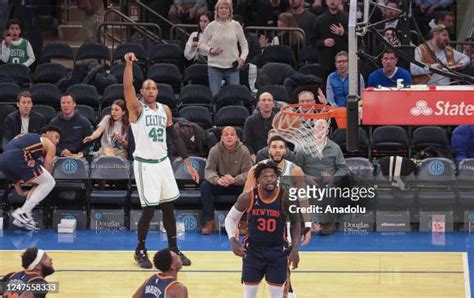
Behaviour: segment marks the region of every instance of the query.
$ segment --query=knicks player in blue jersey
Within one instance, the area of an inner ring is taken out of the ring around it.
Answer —
[[[58,144],[61,134],[60,128],[50,125],[41,128],[41,135],[31,133],[19,135],[6,144],[4,151],[0,156],[0,169],[13,184],[18,194],[26,197],[25,203],[22,207],[17,209],[11,214],[14,219],[13,224],[31,230],[38,230],[37,226],[31,215],[32,210],[51,192],[55,185],[55,181],[51,174],[53,160],[56,154],[56,145]],[[30,184],[33,186],[29,192],[23,192],[22,187],[23,184]]]
[[[13,272],[5,275],[0,281],[1,285],[0,290],[0,294],[2,298],[23,297],[44,298],[49,291],[57,290],[54,284],[48,284],[44,278],[54,273],[53,262],[46,252],[36,247],[32,247],[25,250],[21,257],[22,262],[22,266],[25,270],[17,272]],[[34,292],[26,291],[33,288]]]
[[[179,198],[180,194],[168,156],[167,147],[167,135],[171,139],[193,180],[199,184],[199,175],[191,165],[184,142],[173,126],[171,110],[168,106],[157,102],[159,91],[155,82],[149,79],[143,82],[140,92],[143,98],[143,102],[138,100],[133,83],[133,64],[137,59],[134,53],[126,53],[124,59],[126,64],[123,79],[125,99],[129,115],[130,124],[136,146],[133,153],[134,161],[134,173],[142,209],[142,213],[138,223],[138,243],[133,257],[141,268],[153,268],[148,258],[145,242],[149,227],[156,207],[160,206],[163,217],[163,224],[167,234],[168,242],[168,247],[182,258],[183,265],[187,266],[191,265],[191,261],[178,249],[176,238],[176,222],[173,201]]]
[[[258,164],[254,170],[254,176],[258,184],[252,191],[241,194],[227,216],[225,222],[225,226],[234,254],[243,258],[242,282],[244,283],[244,297],[248,298],[257,297],[259,284],[264,277],[270,286],[270,293],[272,298],[283,298],[289,263],[293,269],[297,268],[299,261],[298,251],[300,244],[301,229],[299,219],[299,215],[289,212],[290,206],[295,203],[290,201],[287,192],[279,189],[278,180],[281,172],[277,165],[272,162]],[[238,222],[245,211],[247,211],[248,233],[242,246],[236,238]],[[286,217],[290,219],[290,230],[293,241],[290,249],[286,240]]]
[[[176,253],[169,249],[164,249],[157,252],[153,259],[154,266],[161,272],[156,274],[155,274],[146,280],[137,290],[133,296],[133,298],[188,298],[188,293],[185,285],[177,281],[177,275],[182,266],[182,262],[180,257]]]

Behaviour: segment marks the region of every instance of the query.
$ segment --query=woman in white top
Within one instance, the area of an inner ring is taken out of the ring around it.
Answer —
[[[198,49],[198,42],[203,32],[207,26],[213,19],[213,14],[209,11],[199,17],[199,31],[191,33],[191,34],[188,40],[184,51],[184,55],[187,60],[196,63],[207,63],[207,53],[201,53]]]
[[[238,22],[232,19],[232,0],[218,0],[215,6],[215,20],[208,25],[204,31],[198,43],[199,50],[204,53],[208,53],[208,68],[209,86],[213,95],[217,94],[221,87],[222,80],[225,79],[228,84],[240,85],[239,71],[243,68],[248,54],[248,44],[241,26]],[[241,50],[239,55],[239,44]]]
[[[97,154],[99,156],[119,156],[127,159],[127,149],[128,145],[127,138],[127,132],[129,124],[128,114],[124,100],[119,99],[114,101],[111,107],[111,114],[104,116],[100,123],[98,124],[97,128],[91,135],[84,138],[83,142],[85,143],[93,141],[102,136],[101,141],[101,146]]]

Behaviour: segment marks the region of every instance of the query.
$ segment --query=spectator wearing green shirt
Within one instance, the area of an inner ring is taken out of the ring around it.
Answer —
[[[6,28],[7,30],[7,35],[3,41],[1,47],[1,60],[5,63],[23,64],[28,67],[32,65],[35,61],[35,57],[32,46],[29,41],[21,37],[22,33],[21,24],[18,19],[12,19],[8,21]]]

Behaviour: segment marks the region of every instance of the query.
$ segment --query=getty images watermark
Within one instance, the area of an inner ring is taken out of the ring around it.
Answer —
[[[321,187],[313,185],[309,185],[304,188],[289,188],[289,200],[293,201],[309,199],[310,205],[307,207],[303,207],[295,205],[291,205],[289,209],[290,213],[302,213],[325,214],[363,214],[367,213],[367,207],[370,203],[369,200],[375,198],[376,194],[376,187],[347,187],[325,186]]]

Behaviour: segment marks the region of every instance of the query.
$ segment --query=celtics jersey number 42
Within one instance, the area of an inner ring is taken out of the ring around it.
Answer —
[[[157,107],[156,109],[152,109],[146,105],[142,104],[142,110],[138,118],[135,123],[131,123],[131,126],[134,137],[136,148],[133,154],[134,157],[139,157],[145,159],[151,159],[158,160],[164,158],[167,154],[166,131],[167,119],[167,115],[163,105],[156,103]]]

